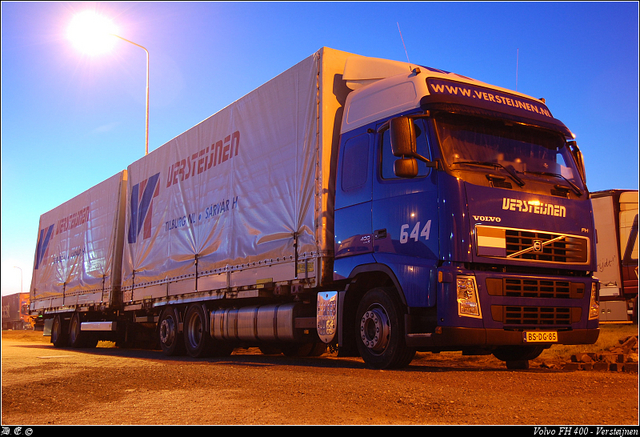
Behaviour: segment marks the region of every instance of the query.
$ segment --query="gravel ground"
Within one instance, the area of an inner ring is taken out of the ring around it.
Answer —
[[[507,370],[503,363],[490,356],[469,357],[454,353],[419,353],[408,368],[395,371],[369,370],[359,358],[339,358],[328,353],[318,358],[299,359],[280,356],[264,356],[256,349],[239,349],[231,357],[200,359],[166,357],[158,351],[116,349],[101,343],[94,349],[54,349],[39,332],[3,332],[2,351],[2,424],[7,425],[207,425],[213,424],[280,425],[298,424],[333,425],[407,424],[520,425],[638,425],[638,374],[625,372],[570,371],[536,360],[529,370]]]

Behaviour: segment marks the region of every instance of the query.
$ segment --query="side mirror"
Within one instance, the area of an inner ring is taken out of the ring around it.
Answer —
[[[574,158],[583,183],[586,185],[586,171],[583,156],[575,141],[569,141],[568,144]]]
[[[394,156],[399,157],[413,157],[416,153],[416,138],[414,125],[412,120],[407,117],[398,117],[390,120],[390,135],[391,149]]]
[[[418,174],[418,164],[416,158],[399,158],[394,163],[394,172],[397,177],[404,178],[415,178]]]
[[[437,161],[431,161],[417,153],[417,144],[415,126],[412,118],[404,116],[391,119],[378,129],[378,133],[389,128],[389,134],[392,154],[400,159],[394,161],[394,172],[397,177],[406,178],[413,178],[417,176],[419,172],[418,165],[418,160],[424,162],[427,167],[439,169]]]

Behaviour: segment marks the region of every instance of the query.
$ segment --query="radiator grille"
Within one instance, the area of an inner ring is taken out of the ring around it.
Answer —
[[[559,263],[568,264],[583,264],[588,262],[588,241],[586,238],[542,232],[511,229],[505,229],[506,251],[506,258],[534,261]]]
[[[494,320],[503,322],[506,325],[553,326],[567,326],[580,320],[581,312],[581,308],[571,307],[550,307],[518,306],[509,305],[507,306],[492,306],[491,310]]]
[[[590,241],[588,237],[562,234],[540,231],[497,227],[481,225],[476,225],[475,229],[476,237],[476,252],[478,256],[484,257],[499,258],[518,261],[561,264],[588,264],[590,260]]]
[[[487,293],[492,296],[520,297],[529,298],[576,299],[582,299],[585,294],[585,284],[580,282],[573,282],[561,280],[530,278],[526,277],[510,277],[506,278],[486,278],[486,285]]]
[[[551,298],[571,298],[571,283],[567,281],[539,280],[533,279],[505,279],[505,295],[513,297]]]

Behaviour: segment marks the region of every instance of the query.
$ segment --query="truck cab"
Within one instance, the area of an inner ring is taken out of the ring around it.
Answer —
[[[368,58],[348,60],[343,78],[353,91],[346,99],[336,173],[334,281],[347,283],[340,295],[342,332],[339,342],[345,350],[357,348],[365,360],[381,368],[407,364],[416,350],[457,350],[491,353],[515,367],[524,365],[553,344],[595,343],[598,335],[597,280],[591,275],[595,270],[594,224],[581,154],[569,129],[552,116],[544,101],[492,86],[461,76],[436,69]]]

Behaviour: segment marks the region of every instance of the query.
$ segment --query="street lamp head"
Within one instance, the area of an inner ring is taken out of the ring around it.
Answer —
[[[117,28],[111,20],[93,11],[86,11],[74,16],[67,31],[67,38],[79,49],[85,53],[91,55],[97,55],[109,51],[118,39],[114,36],[117,32]]]
[[[147,49],[141,45],[117,35],[117,27],[107,18],[93,11],[85,11],[75,16],[72,21],[68,29],[67,36],[79,49],[90,55],[96,55],[110,50],[116,40],[119,39],[141,48],[146,52],[147,60],[146,95],[146,117],[145,140],[145,155],[148,154],[149,110],[149,53]]]

